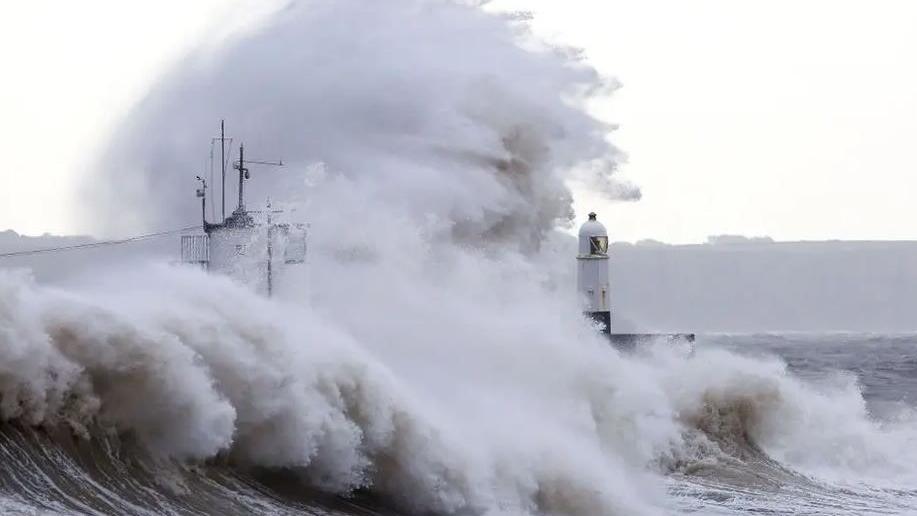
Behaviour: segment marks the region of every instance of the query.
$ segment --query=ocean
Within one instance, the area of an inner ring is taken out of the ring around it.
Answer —
[[[740,411],[745,420],[724,434],[717,429],[707,434],[732,451],[726,456],[693,464],[668,477],[671,492],[680,511],[702,514],[805,514],[816,515],[917,514],[917,481],[911,448],[917,438],[917,335],[846,334],[763,334],[759,335],[721,335],[701,337],[698,346],[714,346],[752,357],[776,357],[787,365],[786,374],[825,395],[818,403],[802,404],[796,414],[786,413],[785,426],[797,428],[789,435],[775,439],[748,433],[757,413]],[[834,412],[825,420],[819,410]],[[847,393],[833,399],[835,392]]]

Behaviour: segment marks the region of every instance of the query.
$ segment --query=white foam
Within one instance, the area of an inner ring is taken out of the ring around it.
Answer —
[[[252,197],[282,190],[299,217],[312,223],[308,268],[281,276],[277,299],[268,301],[225,279],[162,265],[100,270],[66,291],[37,287],[19,275],[0,274],[0,409],[4,418],[83,429],[93,420],[136,435],[158,453],[196,460],[227,452],[237,463],[300,468],[305,481],[337,493],[364,487],[419,511],[461,514],[666,514],[663,474],[674,464],[726,455],[716,436],[746,436],[787,464],[845,469],[908,467],[893,451],[912,441],[869,421],[855,388],[818,391],[788,376],[783,364],[709,350],[691,356],[672,350],[639,357],[621,357],[583,321],[573,289],[573,242],[552,229],[570,222],[571,203],[565,183],[585,167],[609,187],[617,153],[606,141],[606,129],[570,99],[601,82],[593,70],[548,52],[521,49],[516,26],[468,7],[441,2],[335,0],[296,4],[266,26],[216,52],[193,56],[162,83],[125,123],[104,159],[107,183],[131,209],[108,219],[131,228],[185,221],[197,211],[185,194],[216,118],[224,115],[260,158],[281,158],[291,165],[286,176],[255,172]]]

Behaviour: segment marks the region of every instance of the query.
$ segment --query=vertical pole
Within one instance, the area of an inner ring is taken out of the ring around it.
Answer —
[[[226,216],[225,213],[225,193],[226,171],[225,146],[225,121],[221,119],[221,161],[222,181],[221,185],[222,205],[222,216],[221,221],[225,221]]]
[[[272,241],[273,227],[269,222],[268,226],[267,255],[267,289],[268,297],[272,297],[272,260],[273,262],[272,253]]]
[[[273,230],[271,206],[270,200],[268,200],[267,205],[267,281],[267,289],[268,297],[272,297],[272,238]]]
[[[214,152],[215,152],[214,141],[215,140],[211,139],[209,154],[209,171],[208,180],[211,185],[215,184],[214,179],[214,159],[215,161]],[[212,202],[210,211],[211,215],[211,220],[216,220],[215,211],[215,206]]]
[[[239,157],[240,155],[239,166],[239,181],[238,194],[239,198],[238,203],[238,211],[241,213],[244,209],[244,175],[245,171],[244,160],[244,145],[240,145],[240,150]]]

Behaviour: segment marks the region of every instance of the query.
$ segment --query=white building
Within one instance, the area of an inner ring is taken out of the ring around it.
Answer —
[[[598,221],[595,213],[589,213],[589,219],[581,227],[578,235],[577,276],[578,291],[583,302],[583,312],[603,326],[604,333],[611,333],[611,307],[609,277],[609,242],[606,228]]]

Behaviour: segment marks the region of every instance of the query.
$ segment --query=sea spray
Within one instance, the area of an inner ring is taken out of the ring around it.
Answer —
[[[785,362],[773,356],[748,356],[725,350],[702,337],[690,359],[657,345],[637,361],[653,364],[650,373],[665,392],[665,397],[685,432],[689,446],[681,446],[679,452],[695,452],[697,460],[708,460],[716,457],[754,461],[771,460],[790,470],[827,482],[856,485],[865,482],[890,488],[910,489],[917,480],[912,442],[917,438],[917,431],[913,426],[913,409],[907,407],[897,413],[899,417],[879,421],[871,412],[864,399],[861,386],[855,375],[838,371],[817,380],[803,380],[790,372]],[[691,450],[699,442],[707,443],[700,450]]]
[[[630,198],[638,192],[612,179],[619,154],[607,141],[607,127],[583,112],[576,96],[602,83],[596,72],[555,52],[520,47],[520,26],[473,8],[444,2],[348,1],[295,3],[220,48],[208,48],[180,63],[133,111],[100,161],[104,173],[95,180],[96,222],[113,232],[185,224],[196,217],[191,164],[200,163],[218,117],[229,120],[230,134],[266,159],[284,159],[287,171],[254,171],[252,200],[270,195],[293,216],[312,223],[307,267],[283,271],[274,300],[263,299],[230,280],[183,268],[140,263],[117,270],[101,267],[64,290],[36,285],[22,274],[0,276],[0,411],[9,426],[73,429],[93,443],[116,435],[163,459],[204,469],[195,486],[216,504],[242,491],[206,491],[210,475],[248,471],[291,473],[297,486],[348,496],[368,494],[412,513],[601,515],[666,514],[665,477],[725,466],[779,486],[843,445],[846,453],[821,464],[849,469],[893,463],[898,473],[911,474],[904,450],[913,440],[907,429],[890,431],[869,418],[856,387],[820,390],[791,376],[780,360],[748,358],[722,351],[657,348],[645,355],[625,356],[612,349],[583,319],[573,287],[573,241],[554,229],[569,223],[572,208],[566,182],[586,170]],[[153,511],[195,502],[162,495],[166,501],[144,501]],[[38,488],[24,491],[26,500],[42,499]]]
[[[603,186],[610,197],[635,198],[639,190],[614,179],[620,153],[606,140],[611,127],[588,114],[583,107],[587,96],[606,93],[610,82],[585,63],[541,45],[523,45],[534,40],[520,22],[473,7],[440,0],[390,0],[375,2],[355,0],[281,2],[277,13],[216,47],[208,44],[182,61],[128,114],[91,177],[85,193],[98,201],[87,215],[87,230],[121,232],[195,221],[198,211],[186,198],[199,164],[206,164],[209,143],[221,117],[226,119],[233,152],[242,141],[255,159],[283,159],[286,170],[253,170],[250,201],[297,188],[304,168],[318,161],[358,182],[359,187],[393,203],[408,202],[415,217],[434,215],[453,221],[455,233],[474,239],[482,235],[534,246],[544,233],[572,218],[571,196],[564,182],[573,175]],[[227,213],[233,209],[233,177],[228,178]],[[218,176],[211,181],[213,199],[220,199]]]
[[[294,471],[302,486],[339,494],[370,492],[411,512],[462,514],[651,514],[663,512],[662,475],[692,475],[701,467],[718,474],[718,482],[796,483],[816,493],[825,488],[802,479],[787,467],[809,471],[813,460],[848,484],[867,466],[901,476],[914,474],[906,454],[914,433],[905,426],[886,427],[870,419],[857,388],[812,385],[791,376],[779,360],[746,357],[718,349],[684,350],[661,346],[627,357],[608,347],[574,311],[523,320],[521,313],[545,314],[559,307],[551,296],[490,296],[471,301],[488,282],[468,282],[461,265],[451,264],[455,273],[434,282],[421,275],[391,309],[380,303],[372,324],[358,325],[368,317],[333,317],[308,305],[321,299],[319,285],[305,301],[263,299],[229,280],[182,268],[144,265],[63,291],[33,285],[23,274],[3,274],[3,355],[2,387],[5,424],[75,429],[82,439],[134,438],[152,454],[186,462],[226,460],[239,471],[262,468]],[[467,269],[489,271],[490,288],[533,293],[517,273],[519,262],[481,252],[463,255]],[[450,319],[434,317],[404,295],[445,287],[453,294],[447,308],[464,308]],[[525,305],[519,314],[501,308],[513,303]],[[756,464],[777,460],[765,470]]]
[[[93,400],[94,413],[84,415],[84,425],[98,423],[138,439],[154,453],[180,458],[206,460],[225,452],[240,467],[292,468],[302,472],[303,484],[342,494],[366,488],[413,510],[449,513],[528,512],[552,511],[560,514],[645,513],[652,506],[633,495],[648,488],[633,482],[647,475],[597,446],[588,400],[569,399],[569,393],[591,388],[558,371],[553,377],[530,370],[540,364],[517,364],[526,381],[504,379],[498,368],[480,372],[478,382],[448,388],[463,368],[455,368],[434,383],[413,375],[396,376],[397,367],[406,367],[394,352],[381,361],[382,349],[372,353],[301,306],[294,307],[259,299],[241,286],[197,272],[160,267],[124,277],[113,277],[78,292],[62,293],[27,284],[22,277],[6,278],[5,287],[26,291],[38,325],[33,342],[46,344],[48,354],[71,366],[72,384],[84,387],[54,395],[78,406],[84,398]],[[60,377],[60,366],[32,372],[31,377]],[[444,361],[421,355],[428,368],[448,371]],[[54,427],[60,420],[30,417],[27,424]],[[519,350],[507,345],[507,356],[491,354],[498,361],[521,355]],[[5,373],[4,386],[28,380]],[[610,351],[594,347],[595,352],[614,358]]]

